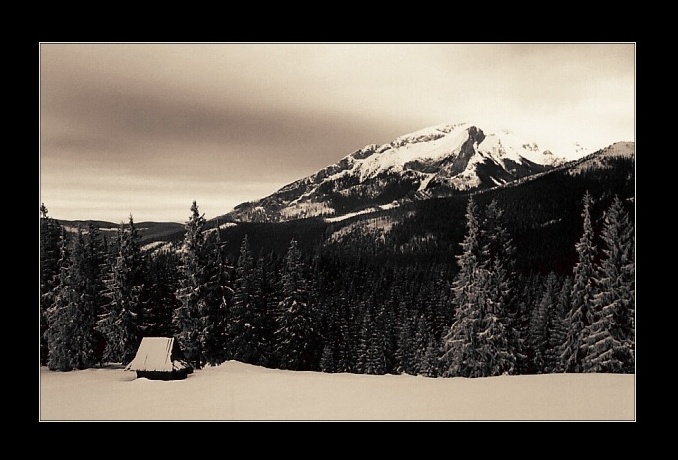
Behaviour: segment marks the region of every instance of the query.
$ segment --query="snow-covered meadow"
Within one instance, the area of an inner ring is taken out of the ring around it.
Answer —
[[[635,421],[635,375],[613,374],[564,374],[507,376],[471,379],[461,378],[429,378],[404,375],[382,375],[333,374],[276,370],[230,361],[221,365],[196,371],[185,380],[173,381],[154,381],[136,378],[136,373],[117,367],[94,368],[63,373],[50,371],[45,367],[40,367],[40,421],[91,420],[338,420],[612,420]]]

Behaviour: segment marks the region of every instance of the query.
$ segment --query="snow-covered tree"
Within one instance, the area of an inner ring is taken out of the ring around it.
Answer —
[[[75,302],[72,309],[73,316],[71,320],[72,335],[71,342],[73,358],[76,368],[81,369],[87,368],[95,363],[94,349],[97,338],[96,332],[99,282],[98,273],[92,271],[94,264],[98,264],[102,259],[95,257],[94,261],[88,258],[93,254],[85,253],[88,249],[81,228],[78,228],[72,251],[71,280],[71,285],[76,295]]]
[[[601,233],[603,257],[596,272],[596,292],[594,296],[592,308],[589,312],[590,325],[586,328],[583,341],[586,352],[583,359],[583,370],[589,372],[633,373],[635,364],[634,354],[635,334],[634,330],[635,290],[634,271],[635,273],[633,227],[620,199],[616,196],[605,215]]]
[[[552,366],[551,362],[547,364],[548,358],[547,358],[551,345],[551,326],[553,323],[552,317],[556,308],[558,297],[560,293],[557,276],[554,272],[550,272],[547,277],[543,294],[540,301],[532,312],[530,323],[530,329],[529,340],[532,351],[531,355],[533,358],[532,369],[537,373],[543,373],[548,372]]]
[[[217,220],[213,240],[207,243],[213,249],[208,253],[206,270],[207,284],[205,326],[205,340],[204,359],[208,364],[217,365],[232,357],[227,335],[229,309],[233,295],[233,289],[229,273],[232,268],[229,264],[224,249],[224,244],[221,239],[221,232]]]
[[[49,216],[47,207],[42,203],[40,207],[40,299],[40,361],[41,365],[47,365],[49,356],[48,349],[47,331],[48,327],[48,312],[54,302],[54,295],[55,289],[60,280],[60,240],[62,229],[60,224]]]
[[[74,361],[70,352],[72,335],[71,326],[71,320],[73,316],[73,310],[77,295],[71,286],[70,277],[70,257],[65,229],[62,229],[59,241],[59,255],[58,264],[59,268],[58,281],[52,294],[52,301],[50,307],[46,313],[49,326],[46,332],[46,342],[48,346],[48,367],[52,370],[68,371],[74,368]]]
[[[531,315],[534,308],[539,302],[541,298],[543,287],[543,283],[541,277],[538,273],[532,273],[528,275],[517,273],[516,278],[517,293],[516,298],[517,301],[513,324],[514,326],[514,332],[518,339],[516,349],[516,374],[525,374],[534,372],[531,366],[533,361],[532,353],[532,349],[529,343],[529,335]]]
[[[386,367],[384,349],[384,339],[378,323],[374,317],[374,315],[371,310],[367,305],[364,309],[362,323],[362,334],[359,347],[360,361],[359,372],[367,374],[382,375],[386,373]]]
[[[55,288],[53,297],[55,301],[49,311],[49,322],[51,326],[48,331],[49,360],[47,365],[54,370],[60,370],[83,369],[91,366],[95,362],[94,353],[96,317],[94,299],[92,295],[91,280],[85,255],[85,244],[82,229],[78,228],[71,250],[67,250],[67,240],[64,231],[60,240],[60,261],[59,283]]]
[[[486,258],[483,249],[478,209],[473,199],[469,198],[466,210],[467,231],[463,240],[460,244],[462,248],[462,254],[456,257],[460,270],[453,284],[453,304],[455,308],[455,319],[450,329],[444,338],[444,376],[462,376],[469,377],[481,375],[478,367],[480,359],[477,349],[477,335],[482,317],[480,308],[485,280],[483,262]]]
[[[88,292],[94,307],[95,317],[97,321],[105,313],[105,309],[108,301],[105,295],[106,289],[106,285],[105,281],[110,275],[111,266],[109,262],[109,257],[107,244],[105,239],[99,230],[91,221],[88,225],[87,236],[84,245],[85,270],[86,274],[88,288]],[[94,337],[94,355],[96,361],[101,362],[103,358],[103,354],[105,350],[105,337],[95,326]]]
[[[404,373],[415,375],[416,371],[415,346],[416,323],[402,299],[398,302],[399,320],[399,326],[397,340],[397,345],[395,355],[395,367],[394,371],[399,374]]]
[[[181,252],[179,271],[179,288],[176,294],[181,304],[173,313],[173,324],[177,333],[177,338],[188,360],[193,364],[196,369],[200,369],[205,363],[204,356],[207,322],[208,281],[209,277],[207,270],[207,255],[204,232],[205,218],[200,214],[196,201],[193,201],[191,208],[192,213],[185,225],[185,232]]]
[[[484,356],[484,375],[491,375],[512,374],[516,372],[516,351],[518,338],[513,324],[514,300],[514,289],[512,281],[514,274],[514,263],[515,249],[503,221],[503,212],[494,199],[485,209],[485,217],[481,234],[485,241],[485,248],[483,252],[487,257],[485,268],[486,303],[485,308],[481,304],[482,328],[478,335],[479,341],[479,349]]]
[[[280,315],[275,334],[275,352],[280,367],[284,369],[297,370],[312,370],[315,365],[316,357],[322,350],[318,349],[318,339],[317,322],[315,309],[311,302],[311,295],[300,252],[296,240],[292,239],[286,255],[284,265],[282,269],[282,299],[279,304]]]
[[[259,265],[255,266],[254,260],[246,234],[241,243],[239,256],[236,264],[234,285],[233,304],[230,314],[229,325],[229,335],[233,358],[243,362],[262,365],[266,363],[267,338],[266,334],[267,308],[262,287],[263,276],[263,257],[259,261]]]
[[[349,347],[348,341],[349,319],[348,314],[349,310],[344,303],[339,300],[329,299],[326,304],[320,308],[323,313],[323,328],[324,334],[323,339],[324,345],[320,364],[322,372],[347,372],[350,370],[348,361]]]
[[[105,336],[107,342],[104,360],[126,364],[134,358],[140,340],[139,321],[138,316],[142,306],[141,298],[143,261],[140,246],[140,237],[134,224],[133,218],[130,214],[128,225],[121,224],[117,233],[117,246],[110,274],[105,281],[106,285],[105,294],[108,300],[105,311],[99,320],[99,328]]]
[[[436,377],[438,367],[437,360],[438,362],[437,352],[439,349],[436,344],[431,326],[424,316],[420,314],[417,324],[414,342],[415,346],[415,353],[414,358],[415,362],[415,366],[414,370],[416,374],[429,377]]]
[[[568,275],[563,282],[555,303],[549,314],[547,327],[548,333],[548,344],[545,355],[545,372],[553,373],[562,371],[563,367],[561,359],[561,351],[566,338],[567,331],[565,315],[571,304],[572,280]]]
[[[591,218],[591,210],[592,200],[591,196],[587,191],[583,198],[583,229],[581,238],[575,246],[578,256],[578,261],[574,268],[574,275],[571,299],[571,305],[566,318],[567,332],[561,355],[564,372],[581,372],[585,349],[583,345],[583,339],[586,328],[590,325],[590,312],[593,304],[594,288],[594,262],[596,251],[594,243],[594,233]]]
[[[487,208],[483,219],[473,201],[470,197],[466,210],[467,232],[461,244],[463,253],[457,258],[460,270],[453,284],[453,302],[455,309],[455,319],[444,340],[444,375],[474,377],[498,375],[516,372],[516,338],[512,335],[511,306],[513,295],[511,283],[513,250],[511,241],[502,223],[502,212],[494,201]]]
[[[168,337],[173,335],[172,321],[173,311],[181,305],[175,294],[178,288],[178,262],[179,258],[175,251],[161,250],[150,254],[148,262],[148,279],[152,281],[149,286],[148,295],[149,302],[146,309],[146,321],[144,333],[148,336]]]
[[[398,330],[397,325],[396,311],[392,309],[379,297],[375,297],[375,309],[378,310],[376,319],[378,327],[381,332],[381,339],[383,342],[383,348],[385,368],[385,373],[393,373],[396,367],[396,357]]]

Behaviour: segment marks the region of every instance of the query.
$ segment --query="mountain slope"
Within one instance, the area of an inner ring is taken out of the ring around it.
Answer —
[[[379,145],[371,144],[348,155],[338,162],[282,188],[273,194],[260,200],[239,205],[227,216],[236,221],[276,222],[316,216],[338,217],[384,205],[403,199],[412,200],[446,196],[462,191],[487,188],[512,182],[517,179],[548,170],[565,163],[565,158],[524,139],[506,129],[490,132],[468,123],[433,126],[402,136],[387,144]],[[571,154],[583,155],[587,152],[574,145]]]
[[[604,213],[616,195],[623,201],[626,210],[633,220],[635,212],[635,177],[634,142],[616,144],[568,164],[501,186],[475,192],[425,200],[416,200],[391,209],[362,214],[329,224],[325,246],[337,245],[337,254],[344,252],[384,255],[382,261],[398,257],[414,258],[424,263],[449,261],[450,254],[458,254],[465,229],[465,208],[471,193],[480,209],[495,200],[504,213],[504,220],[517,248],[517,270],[524,273],[535,271],[546,273],[553,270],[563,274],[571,273],[577,257],[575,244],[581,236],[582,197],[587,191],[593,196],[592,219],[597,233],[602,225]]]
[[[472,193],[481,207],[495,199],[505,212],[506,225],[517,247],[517,270],[524,273],[535,271],[546,273],[552,270],[569,275],[576,260],[574,245],[581,235],[581,197],[588,190],[594,198],[593,220],[598,229],[602,223],[603,215],[615,194],[621,198],[633,219],[635,208],[635,146],[633,142],[620,142],[589,155],[543,172],[531,175],[504,185],[475,191],[458,192],[448,197],[406,200],[399,205],[376,206],[330,218],[313,218],[289,220],[284,222],[227,222],[222,218],[209,220],[206,227],[210,233],[219,221],[224,250],[236,260],[242,239],[247,235],[253,253],[284,255],[292,238],[297,240],[300,248],[308,255],[319,247],[331,252],[333,258],[354,258],[369,254],[374,263],[449,263],[460,250],[459,244],[465,232],[465,212],[468,196]],[[156,241],[177,242],[183,238],[183,227]],[[148,241],[148,249],[157,250],[170,247]]]

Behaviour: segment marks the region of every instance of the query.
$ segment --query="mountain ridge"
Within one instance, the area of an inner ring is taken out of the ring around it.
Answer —
[[[403,199],[414,200],[446,196],[462,191],[489,188],[549,170],[567,163],[568,155],[554,153],[507,130],[486,131],[474,124],[464,123],[444,124],[426,128],[399,137],[387,144],[370,144],[347,155],[338,161],[312,174],[284,186],[272,194],[257,200],[240,204],[222,218],[238,222],[279,222],[310,217],[336,218],[351,213],[360,212],[372,207],[387,205]],[[576,143],[571,149],[580,156],[590,152]]]

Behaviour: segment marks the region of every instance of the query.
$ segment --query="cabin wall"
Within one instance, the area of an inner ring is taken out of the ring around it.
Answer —
[[[137,378],[146,378],[150,380],[162,380],[166,381],[171,380],[185,379],[188,373],[184,370],[178,371],[174,370],[170,372],[164,371],[136,371],[137,375]]]

